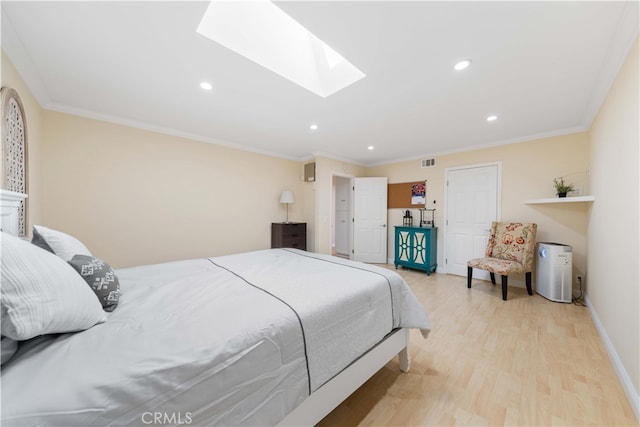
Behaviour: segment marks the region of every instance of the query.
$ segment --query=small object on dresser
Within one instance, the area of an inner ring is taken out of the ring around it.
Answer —
[[[306,250],[306,223],[272,223],[271,230],[271,248],[295,248],[297,249]]]
[[[291,204],[295,203],[295,200],[293,192],[289,190],[284,190],[281,194],[280,199],[280,203],[286,205],[286,213],[287,211],[286,219],[285,223],[290,223],[288,217],[288,212],[289,204]]]

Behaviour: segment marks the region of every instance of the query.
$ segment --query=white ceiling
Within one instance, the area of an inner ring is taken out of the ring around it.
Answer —
[[[207,2],[2,2],[2,46],[43,107],[300,160],[320,155],[370,165],[583,130],[587,130],[638,32],[638,2],[277,2],[280,7],[366,74],[364,79],[324,99],[195,33]],[[464,72],[455,72],[452,65],[462,58],[472,58],[472,66]],[[215,89],[207,93],[198,88],[202,80],[212,81]],[[500,117],[491,124],[484,120],[491,113]],[[309,124],[318,123],[318,131],[309,131]]]

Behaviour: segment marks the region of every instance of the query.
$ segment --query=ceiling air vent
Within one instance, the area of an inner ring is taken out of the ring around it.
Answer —
[[[435,159],[435,158],[431,158],[429,159],[425,159],[421,160],[421,166],[422,168],[426,168],[435,167],[436,164]]]

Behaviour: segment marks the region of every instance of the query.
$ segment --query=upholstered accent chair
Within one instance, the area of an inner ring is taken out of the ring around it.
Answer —
[[[496,273],[501,275],[502,293],[502,299],[507,301],[507,283],[509,274],[525,273],[526,286],[528,294],[532,296],[531,278],[535,248],[537,224],[533,223],[501,222],[492,222],[491,230],[484,258],[479,258],[468,261],[467,280],[467,287],[471,288],[473,268],[490,271],[491,284],[496,285],[495,277]]]

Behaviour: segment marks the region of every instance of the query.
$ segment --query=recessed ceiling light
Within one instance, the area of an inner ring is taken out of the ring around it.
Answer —
[[[210,82],[204,81],[200,83],[200,87],[204,90],[208,91],[212,90],[213,86]]]
[[[497,120],[498,118],[498,116],[496,115],[491,115],[486,118],[487,123],[488,122],[492,122]]]
[[[375,147],[373,146],[368,146],[368,148],[367,146],[368,150],[374,150]]]
[[[465,59],[463,60],[458,62],[454,65],[454,69],[457,71],[460,71],[465,69],[469,67],[471,63],[471,60],[469,59]]]
[[[318,129],[318,125],[316,124],[311,124],[310,126],[310,130],[314,131]]]
[[[337,52],[269,0],[241,1],[211,0],[196,31],[200,34],[241,55],[322,97],[326,97],[350,85],[363,78],[365,74],[344,58]]]

